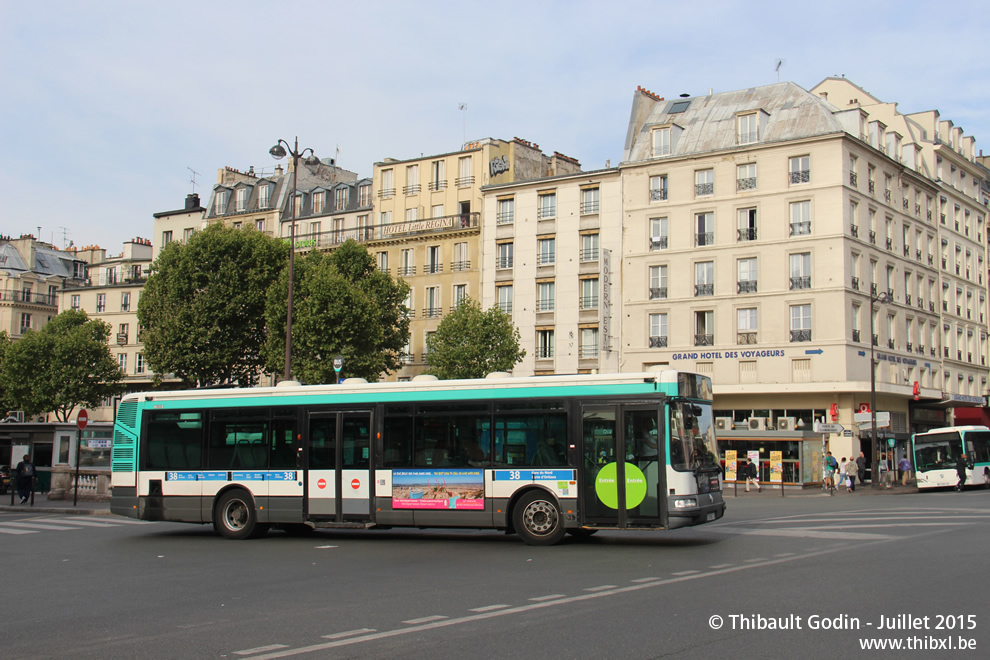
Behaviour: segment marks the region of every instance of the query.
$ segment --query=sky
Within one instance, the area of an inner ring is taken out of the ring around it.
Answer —
[[[967,0],[937,6],[913,0],[816,3],[709,0],[705,3],[627,1],[378,1],[371,3],[296,0],[219,2],[213,0],[150,2],[0,0],[0,123],[6,155],[0,162],[0,234],[15,237],[29,233],[58,247],[98,245],[117,255],[131,238],[152,238],[153,213],[183,208],[186,194],[197,191],[205,205],[220,168],[272,170],[276,163],[267,152],[279,139],[294,140],[361,176],[371,176],[375,162],[457,151],[466,140],[521,138],[578,159],[586,171],[620,163],[633,95],[638,85],[667,98],[736,90],[788,80],[809,89],[828,76],[841,75],[905,113],[936,109],[990,152],[990,60],[985,55],[990,16],[982,2]]]

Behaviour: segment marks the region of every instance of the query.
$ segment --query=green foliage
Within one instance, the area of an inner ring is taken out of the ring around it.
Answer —
[[[5,412],[12,409],[5,394],[5,390],[2,377],[4,366],[5,357],[11,344],[11,341],[6,331],[0,331],[0,417],[4,416]]]
[[[484,312],[477,301],[467,298],[450,314],[443,319],[435,333],[428,335],[426,339],[428,372],[442,379],[481,378],[494,371],[510,371],[525,355],[525,351],[519,348],[520,333],[513,325],[510,317],[495,305]]]
[[[0,373],[0,388],[4,391],[8,405],[13,409],[21,409],[29,416],[53,410],[59,421],[66,421],[77,406],[98,407],[104,399],[122,392],[122,374],[117,363],[111,355],[108,341],[111,331],[110,324],[97,319],[89,319],[85,312],[77,310],[65,310],[37,332],[28,330],[21,339],[7,346]]]
[[[251,229],[235,229],[216,223],[192,236],[187,243],[172,242],[166,245],[152,265],[151,272],[138,306],[138,319],[142,327],[141,339],[149,366],[158,376],[170,373],[190,384],[204,385],[238,383],[245,386],[254,384],[264,367],[262,348],[266,342],[265,308],[268,291],[283,271],[288,253],[288,244]]]
[[[403,303],[409,290],[405,282],[398,282],[376,268],[373,256],[361,245],[350,239],[330,254],[314,251],[295,259],[292,340],[292,376],[309,384],[336,382],[332,362],[335,354],[345,357],[341,377],[362,377],[370,381],[377,381],[381,373],[400,368],[401,352],[408,339],[409,323]],[[288,276],[287,270],[269,292],[266,319],[271,330],[265,349],[268,370],[284,373],[285,329],[287,310]]]

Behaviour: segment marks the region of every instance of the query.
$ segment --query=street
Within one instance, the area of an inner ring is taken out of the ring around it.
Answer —
[[[276,531],[257,541],[231,542],[216,536],[211,527],[134,521],[111,516],[79,516],[0,512],[0,539],[6,562],[3,655],[8,658],[307,658],[538,657],[542,658],[775,657],[829,658],[873,654],[862,645],[901,643],[903,649],[959,648],[964,657],[984,657],[990,645],[988,606],[982,596],[990,537],[990,492],[885,495],[730,496],[727,516],[716,524],[672,532],[608,533],[538,549],[495,531],[394,530],[321,532],[299,538]]]

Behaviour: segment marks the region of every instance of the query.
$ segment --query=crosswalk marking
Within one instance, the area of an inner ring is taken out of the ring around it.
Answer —
[[[31,534],[38,533],[38,530],[31,530],[11,528],[5,528],[0,525],[0,534],[20,535],[21,534]]]
[[[28,528],[42,530],[49,530],[53,531],[64,530],[73,530],[78,529],[77,527],[31,522],[11,521],[9,522],[2,523],[2,525],[20,528]]]

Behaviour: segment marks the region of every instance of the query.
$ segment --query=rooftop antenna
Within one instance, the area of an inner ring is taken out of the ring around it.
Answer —
[[[777,78],[777,82],[780,83],[780,75],[779,75],[781,67],[785,64],[785,60],[779,58],[775,60],[775,70]]]
[[[71,242],[67,240],[67,235],[68,229],[65,227],[58,227],[62,230],[63,236],[63,249],[65,249],[71,245]]]
[[[199,176],[200,174],[191,168],[187,166],[187,169],[191,172],[191,176],[190,181],[193,187],[192,191],[195,195],[195,187],[198,185],[196,181],[196,176]]]
[[[463,139],[462,144],[466,144],[466,116],[467,102],[459,102],[458,107],[459,111],[462,111]]]

